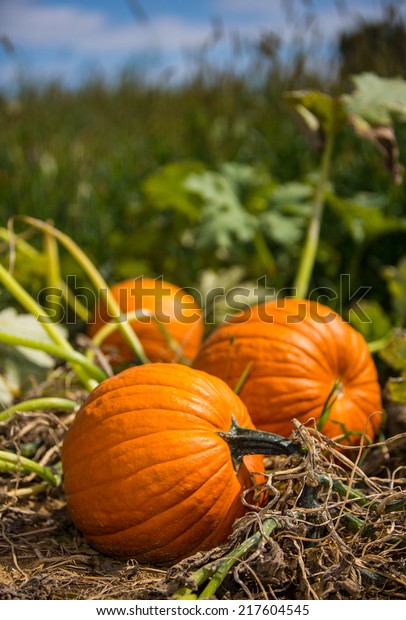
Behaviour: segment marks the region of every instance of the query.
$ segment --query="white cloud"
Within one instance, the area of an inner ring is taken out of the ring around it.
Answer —
[[[115,53],[129,54],[157,49],[164,53],[200,46],[210,33],[210,22],[203,23],[168,14],[141,23],[130,20],[124,23],[114,23],[107,14],[100,10],[68,5],[68,1],[57,5],[47,5],[38,0],[17,0],[6,2],[0,0],[0,16],[3,33],[9,37],[17,49],[50,50],[54,53],[61,50],[79,54],[92,54]],[[287,21],[281,0],[217,0],[215,8],[226,13],[225,25],[229,29],[238,29],[241,35],[256,37],[261,31],[270,30],[277,32],[284,40],[289,39],[295,26]],[[324,38],[333,36],[341,29],[351,23],[351,16],[339,15],[332,0],[318,2],[317,19],[319,29]],[[351,15],[360,14],[367,18],[378,14],[377,8],[380,3],[376,0],[360,0],[351,3]],[[303,4],[297,0],[293,5],[303,12]]]
[[[1,8],[1,19],[3,32],[9,37],[18,50],[19,46],[39,49],[56,48],[63,48],[79,53],[93,53],[114,52],[129,53],[157,48],[167,51],[172,51],[187,46],[195,46],[201,44],[208,35],[210,25],[191,22],[175,16],[163,16],[150,22],[138,24],[134,21],[118,24],[110,22],[109,17],[101,11],[75,7],[64,4],[57,6],[44,5],[33,0],[17,0]]]

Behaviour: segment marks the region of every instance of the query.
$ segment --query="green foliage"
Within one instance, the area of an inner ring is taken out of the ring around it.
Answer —
[[[349,113],[358,116],[370,124],[376,126],[392,126],[394,117],[406,123],[406,81],[399,78],[383,78],[371,73],[364,73],[353,78],[355,89],[353,93],[344,97],[343,100]]]
[[[341,101],[321,92],[311,91],[294,91],[286,94],[285,99],[294,106],[297,111],[303,118],[311,131],[317,131],[321,130],[325,133],[337,133],[348,120],[347,112]]]
[[[149,204],[158,211],[173,211],[185,215],[189,221],[196,220],[199,216],[199,207],[191,199],[189,188],[185,180],[193,174],[202,172],[205,168],[201,162],[193,162],[185,161],[167,165],[150,174],[144,181],[142,185],[142,191],[146,201]]]
[[[184,186],[191,192],[200,197],[202,205],[199,224],[195,239],[197,249],[202,248],[228,250],[237,242],[246,243],[254,238],[257,225],[256,219],[246,211],[239,198],[239,183],[236,175],[230,177],[227,173],[236,169],[228,167],[224,169],[225,174],[214,172],[207,172],[200,175],[196,174],[188,176]],[[243,170],[247,173],[247,166]]]
[[[406,375],[406,335],[405,331],[400,330],[394,336],[385,348],[380,352],[380,356],[395,370],[400,372]]]
[[[393,378],[388,381],[387,386],[388,392],[390,397],[393,402],[406,404],[406,379],[402,377],[399,378]]]
[[[237,268],[241,282],[254,283],[266,273],[271,287],[292,286],[318,185],[323,131],[337,133],[329,180],[324,192],[325,209],[311,287],[328,286],[338,290],[340,273],[352,273],[356,285],[372,286],[370,301],[378,303],[394,325],[405,321],[399,262],[404,254],[405,220],[405,182],[395,187],[375,146],[379,143],[369,114],[388,115],[392,133],[391,155],[399,146],[399,165],[404,164],[406,137],[403,120],[404,81],[382,79],[366,74],[355,77],[352,95],[338,97],[339,84],[324,84],[309,75],[308,84],[276,71],[254,85],[243,77],[227,75],[198,78],[177,88],[150,87],[135,79],[125,79],[113,90],[96,81],[71,94],[55,86],[42,89],[23,89],[15,102],[0,99],[2,143],[0,150],[0,202],[5,216],[29,213],[42,219],[51,219],[86,251],[109,282],[137,275],[160,275],[180,285],[198,287],[205,273],[230,273]],[[8,268],[11,246],[15,277],[34,292],[45,284],[46,258],[40,237],[35,235],[12,245],[5,233],[0,240],[0,261]],[[312,120],[310,125],[319,131],[304,135],[281,94],[289,90],[288,99]],[[61,274],[78,273],[78,287],[87,282],[66,253],[61,251]],[[359,120],[356,130],[369,140],[363,141],[353,132],[355,116]],[[3,294],[0,302],[4,307],[10,300]]]
[[[293,91],[285,94],[285,99],[300,113],[310,129],[315,132],[321,130],[325,133],[336,133],[349,122],[358,125],[365,123],[371,126],[380,127],[392,127],[395,118],[402,122],[406,122],[406,81],[400,78],[384,78],[372,73],[363,73],[352,77],[354,89],[351,93],[338,97],[333,97],[323,92],[313,91]]]
[[[340,72],[343,78],[365,71],[370,71],[384,77],[399,76],[406,77],[406,67],[404,61],[406,54],[406,25],[397,9],[401,3],[395,2],[387,2],[382,6],[384,10],[384,17],[375,21],[359,20],[355,27],[342,32],[339,37],[338,46],[340,65]]]
[[[388,284],[388,289],[390,293],[395,314],[395,319],[398,326],[404,325],[406,321],[406,256],[401,260],[397,266],[391,265],[386,266],[383,272],[383,274]]]
[[[359,331],[365,338],[369,342],[373,342],[387,337],[391,330],[391,321],[378,302],[361,300],[358,304],[365,316],[359,316],[359,314],[354,312],[350,312],[350,317],[351,325]]]
[[[329,205],[333,208],[340,218],[354,241],[359,244],[374,240],[379,236],[401,231],[406,231],[406,217],[397,217],[389,215],[386,211],[386,206],[381,196],[369,195],[360,195],[356,196],[351,200],[343,199],[330,192],[326,197]]]
[[[406,81],[363,72],[352,77],[352,93],[344,94],[340,82],[303,72],[303,62],[286,72],[273,61],[265,73],[242,76],[203,72],[177,88],[152,86],[127,76],[113,90],[96,81],[73,93],[54,85],[40,89],[23,87],[14,102],[0,96],[0,205],[4,219],[0,224],[0,264],[40,302],[46,298],[45,286],[58,284],[59,275],[78,274],[76,287],[89,286],[89,275],[63,248],[59,261],[37,230],[6,225],[8,216],[29,215],[54,222],[56,227],[71,237],[91,259],[108,282],[141,275],[160,276],[177,284],[197,288],[203,301],[208,331],[231,311],[226,292],[233,288],[234,311],[240,302],[256,303],[269,296],[269,289],[297,286],[304,296],[313,288],[333,289],[352,325],[364,335],[374,353],[379,352],[385,382],[389,373],[400,375],[386,382],[386,393],[393,401],[406,403],[406,344],[404,328],[406,320],[405,195],[404,169],[406,148]],[[55,359],[45,352],[16,345],[18,336],[42,342],[44,349],[58,356],[57,347],[50,350],[48,336],[33,318],[8,309],[0,313],[0,333],[14,335],[14,346],[0,344],[0,401],[7,407],[35,382],[43,381],[55,365]],[[106,375],[92,374],[92,363],[67,343],[69,352],[59,351],[61,358],[69,361],[89,390]],[[365,314],[361,317],[342,304],[341,274],[351,274],[352,286],[371,286],[368,298],[356,304]],[[11,297],[1,290],[0,307],[9,306]],[[2,453],[3,469],[15,467],[6,454]],[[325,406],[327,417],[335,396],[334,388]],[[292,109],[297,111],[306,131],[302,132]],[[90,300],[91,289],[78,291]],[[58,263],[49,277],[51,261]]]
[[[292,182],[276,186],[269,197],[268,210],[260,217],[260,225],[266,237],[280,246],[282,246],[292,254],[296,254],[300,243],[303,237],[305,225],[306,225],[310,216],[310,200],[314,192],[314,188],[310,185],[297,182]]]
[[[397,377],[393,377],[389,379],[386,385],[386,389],[389,397],[394,402],[406,404],[406,330],[398,330],[385,348],[380,351],[380,357],[395,371],[400,375]]]

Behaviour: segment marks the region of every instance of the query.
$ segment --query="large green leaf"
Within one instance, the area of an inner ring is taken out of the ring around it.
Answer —
[[[385,162],[395,182],[399,184],[402,180],[403,169],[399,162],[399,150],[393,127],[393,121],[395,117],[401,122],[406,122],[406,82],[400,78],[383,78],[371,73],[363,73],[353,78],[355,89],[351,94],[336,98],[318,91],[293,91],[285,94],[285,99],[296,108],[312,131],[321,131],[330,135],[336,133],[345,125],[349,123],[360,137],[373,143],[380,151],[385,158]]]
[[[275,210],[262,214],[260,220],[262,229],[265,236],[275,242],[283,246],[289,247],[300,242],[303,237],[306,220],[302,217],[297,217],[282,213]]]
[[[279,206],[292,205],[296,205],[300,204],[301,208],[307,201],[311,199],[314,193],[314,189],[311,185],[294,181],[278,185],[273,191],[271,197],[271,203]]]
[[[195,161],[183,161],[169,164],[150,174],[144,181],[142,188],[145,197],[150,205],[155,209],[159,211],[176,211],[185,215],[191,220],[195,220],[199,215],[199,206],[196,202],[188,189],[185,185],[185,181],[190,174],[202,172],[206,169],[203,163]]]
[[[406,122],[406,81],[401,78],[382,78],[372,73],[364,73],[354,77],[355,89],[352,94],[344,96],[342,99],[348,111],[351,124],[356,133],[362,138],[373,143],[383,155],[387,167],[395,183],[401,184],[403,177],[403,168],[399,161],[399,149],[393,125],[395,117],[399,122]]]
[[[401,78],[383,78],[371,73],[363,73],[353,77],[355,88],[352,94],[343,97],[343,101],[349,113],[356,115],[371,125],[380,126],[392,126],[394,117],[403,122],[406,122],[406,81]]]
[[[358,302],[357,306],[361,307],[363,313],[362,317],[354,311],[350,312],[349,316],[351,325],[361,333],[369,343],[387,336],[391,329],[391,321],[378,302],[371,300],[362,300]]]
[[[245,211],[244,207],[241,203],[234,183],[222,174],[215,172],[207,172],[202,174],[191,174],[185,182],[185,187],[191,192],[199,196],[202,202],[201,214],[196,237],[196,246],[202,248],[218,248],[227,250],[231,248],[235,242],[247,242],[253,239],[258,225],[256,218]]]
[[[393,216],[389,216],[385,214],[379,202],[373,200],[369,201],[365,196],[360,196],[350,200],[339,198],[336,194],[329,192],[326,197],[328,203],[336,212],[342,220],[353,238],[356,242],[361,243],[366,240],[371,240],[385,234],[402,231],[406,231],[406,219]]]
[[[268,184],[270,179],[268,174],[262,170],[259,170],[254,166],[232,162],[227,162],[220,165],[220,172],[233,184],[236,191],[250,190],[252,188],[259,187]]]
[[[384,349],[381,350],[379,354],[384,361],[395,370],[401,372],[405,378],[406,376],[406,330],[399,330],[393,337]]]
[[[302,240],[305,228],[311,213],[311,206],[310,201],[314,193],[314,188],[310,185],[298,182],[289,182],[281,185],[274,188],[268,200],[268,208],[266,212],[260,215],[261,230],[268,239],[282,246],[291,249],[293,245],[297,244]]]

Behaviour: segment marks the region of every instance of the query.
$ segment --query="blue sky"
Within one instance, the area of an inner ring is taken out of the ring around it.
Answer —
[[[231,61],[239,63],[231,53],[231,33],[237,33],[245,41],[256,39],[264,32],[272,30],[288,45],[297,31],[291,22],[302,23],[306,15],[313,12],[317,17],[318,30],[309,24],[305,30],[305,37],[315,36],[320,45],[327,45],[339,30],[354,24],[356,19],[372,19],[381,15],[382,0],[209,0],[203,1],[166,0],[0,0],[0,35],[4,43],[0,48],[0,89],[11,89],[16,82],[16,75],[24,74],[34,80],[57,78],[70,86],[98,72],[112,79],[123,66],[133,63],[148,77],[154,79],[169,67],[178,78],[184,76],[192,67],[191,55],[206,42],[212,31],[213,20],[220,20],[223,25],[223,35],[217,43],[210,48],[209,59],[220,65]],[[291,17],[287,18],[286,11],[290,5],[292,9]],[[343,6],[348,10],[338,11],[337,6]]]

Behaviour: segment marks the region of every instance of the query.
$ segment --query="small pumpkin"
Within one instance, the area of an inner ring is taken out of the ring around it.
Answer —
[[[124,315],[139,311],[139,316],[131,324],[140,341],[149,360],[153,362],[169,362],[180,359],[192,360],[201,344],[204,326],[201,314],[192,296],[176,286],[161,279],[138,277],[119,282],[111,287],[111,292]],[[111,356],[112,366],[134,359],[134,354],[119,330],[116,330],[103,341],[102,349]],[[109,315],[104,297],[100,296],[97,301],[92,322],[88,326],[87,333],[92,338],[100,328],[111,319]],[[174,349],[168,342],[168,335],[179,350]]]
[[[192,366],[222,378],[234,389],[245,369],[250,368],[239,395],[246,405],[256,427],[288,437],[293,429],[291,419],[295,418],[304,423],[312,417],[318,422],[327,402],[334,402],[321,428],[326,436],[358,445],[362,432],[372,441],[381,422],[381,398],[376,369],[364,337],[327,306],[307,300],[292,298],[260,304],[232,317],[209,336],[201,348]]]
[[[67,505],[73,521],[93,547],[110,555],[151,563],[171,563],[199,550],[207,550],[224,542],[230,533],[234,520],[247,510],[241,500],[241,493],[254,485],[249,472],[263,472],[263,457],[255,454],[268,452],[287,453],[294,451],[285,440],[255,431],[246,408],[238,396],[222,380],[184,365],[156,363],[132,367],[102,382],[90,395],[79,411],[67,433],[62,447],[62,461]],[[254,452],[254,456],[242,456]]]

